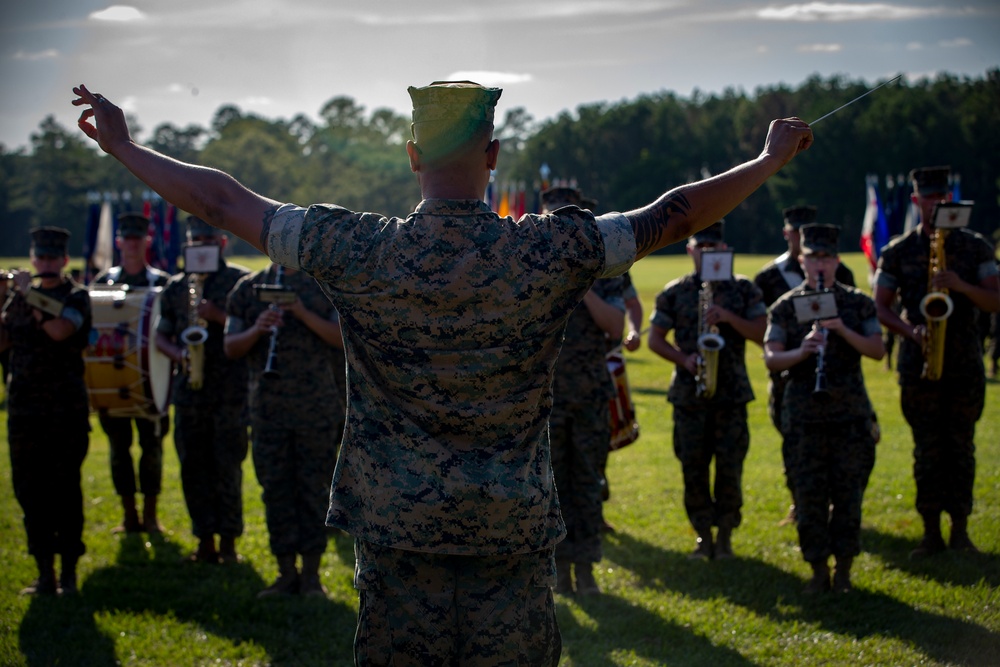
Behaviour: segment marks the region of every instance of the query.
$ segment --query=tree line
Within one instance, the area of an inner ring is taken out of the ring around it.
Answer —
[[[550,178],[576,182],[586,196],[596,199],[598,212],[630,209],[648,203],[673,186],[721,172],[760,153],[770,119],[795,115],[810,122],[868,90],[874,83],[837,76],[814,76],[795,88],[783,84],[757,88],[752,94],[731,88],[718,95],[696,91],[687,99],[666,91],[627,100],[584,105],[539,123],[523,108],[510,109],[497,124],[496,135],[503,143],[496,183],[525,183],[529,189],[541,186],[540,166],[550,168]],[[741,253],[773,253],[781,251],[781,209],[796,204],[818,205],[820,221],[842,225],[842,251],[855,251],[866,206],[865,176],[871,174],[894,177],[920,165],[949,164],[961,178],[961,198],[975,201],[972,227],[990,237],[1000,224],[1000,71],[997,67],[976,78],[945,75],[910,83],[900,79],[816,125],[816,144],[730,214],[726,240]],[[332,202],[354,209],[404,216],[420,198],[402,146],[410,136],[409,118],[383,108],[370,111],[350,97],[335,96],[320,109],[318,122],[301,113],[290,120],[264,118],[227,104],[217,110],[209,126],[161,124],[146,138],[136,118],[128,119],[134,136],[150,147],[178,159],[229,171],[252,189],[279,200],[299,203]],[[89,200],[97,193],[125,193],[138,208],[146,187],[93,145],[75,127],[67,129],[50,116],[42,120],[27,149],[0,151],[0,255],[27,255],[29,228],[44,225],[63,225],[73,233],[71,253],[80,253]]]

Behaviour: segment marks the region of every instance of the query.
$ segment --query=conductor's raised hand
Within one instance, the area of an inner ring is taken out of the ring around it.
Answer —
[[[808,124],[796,117],[771,120],[764,148],[761,155],[779,160],[782,166],[787,163],[799,153],[809,148],[813,142],[813,133]]]
[[[89,91],[85,85],[81,84],[72,90],[78,97],[72,101],[73,106],[85,106],[78,120],[78,126],[87,136],[97,142],[101,149],[107,153],[114,155],[117,149],[132,142],[123,111],[102,95]]]

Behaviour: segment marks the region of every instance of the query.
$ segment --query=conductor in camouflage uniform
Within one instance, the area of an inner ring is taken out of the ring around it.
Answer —
[[[561,647],[551,587],[555,584],[554,547],[565,533],[553,482],[548,434],[553,372],[568,318],[597,278],[620,275],[636,260],[721,218],[814,140],[808,125],[797,119],[773,120],[760,156],[715,178],[673,189],[648,205],[626,213],[593,214],[573,206],[552,214],[501,218],[481,200],[501,148],[492,135],[495,106],[502,91],[469,82],[437,82],[409,90],[413,104],[412,138],[405,147],[424,198],[404,220],[322,204],[304,208],[260,196],[222,172],[180,163],[134,143],[120,108],[81,85],[73,104],[85,107],[78,123],[81,130],[169,201],[239,235],[280,264],[314,275],[340,313],[349,370],[347,427],[334,475],[327,523],[355,536],[359,616],[355,647],[355,664],[557,665]]]
[[[210,563],[238,561],[235,542],[243,531],[242,494],[242,463],[248,451],[247,429],[243,416],[246,401],[247,379],[245,360],[228,360],[223,351],[226,296],[248,270],[240,266],[227,264],[222,256],[227,238],[216,229],[194,216],[187,219],[189,243],[216,248],[218,253],[218,270],[199,274],[182,272],[172,277],[161,295],[161,316],[156,335],[156,346],[175,362],[172,393],[175,412],[174,435],[181,471],[182,488],[198,546],[189,561]],[[208,335],[203,344],[203,384],[196,388],[190,382],[189,351],[181,338],[185,329],[203,323]],[[216,548],[215,535],[220,538]]]
[[[859,554],[862,500],[875,457],[872,410],[861,371],[862,355],[879,361],[885,352],[873,301],[859,290],[835,282],[828,287],[835,297],[837,316],[816,321],[797,317],[795,298],[815,293],[821,273],[826,284],[835,274],[839,257],[837,246],[839,227],[819,223],[802,226],[802,263],[807,276],[806,282],[785,294],[770,309],[765,344],[765,363],[772,372],[789,371],[783,399],[782,426],[790,454],[789,476],[796,491],[797,525],[802,556],[812,567],[813,575],[805,590],[810,594],[834,590],[845,592],[851,589],[850,572],[855,555]],[[835,556],[836,568],[831,584],[829,555]]]
[[[669,283],[657,297],[648,341],[651,351],[675,364],[667,399],[673,406],[675,454],[681,463],[684,482],[684,506],[690,522],[697,534],[696,547],[690,558],[732,558],[731,534],[741,523],[743,465],[749,446],[746,404],[754,398],[745,364],[745,340],[761,344],[766,326],[766,310],[759,290],[747,277],[735,275],[728,280],[704,282],[700,278],[705,250],[724,249],[724,223],[720,221],[692,236],[686,247],[696,270]],[[717,389],[712,397],[699,396],[696,384],[699,336],[715,325],[725,344],[718,353]],[[709,283],[714,294],[704,312],[700,305],[700,292]],[[711,483],[711,469],[713,458],[715,462],[715,481]],[[669,331],[674,331],[673,344],[666,338]],[[712,527],[719,528],[713,542]]]
[[[603,524],[602,473],[608,456],[611,431],[609,402],[615,392],[605,359],[608,338],[620,339],[624,329],[625,309],[622,277],[598,279],[571,314],[567,324],[563,346],[557,361],[553,383],[553,405],[549,425],[554,479],[568,536],[556,546],[557,593],[589,595],[600,593],[593,572],[593,565],[602,559],[601,530]],[[581,206],[581,196],[577,188],[557,187],[542,192],[543,209],[547,213],[568,206]]]
[[[156,418],[113,417],[106,414],[99,414],[100,423],[109,440],[110,462],[113,484],[122,504],[124,516],[122,523],[114,532],[163,532],[157,516],[157,501],[162,482],[162,440],[169,428],[169,415]],[[150,219],[138,213],[124,213],[119,215],[116,242],[122,263],[98,275],[93,282],[94,286],[124,286],[135,289],[146,289],[164,286],[170,278],[169,274],[146,263],[146,253],[152,241],[149,231]],[[133,439],[133,420],[141,452],[138,469],[139,488],[143,494],[143,512],[141,520],[136,507],[136,472],[130,451]]]
[[[320,581],[319,566],[327,544],[325,520],[329,491],[346,412],[335,377],[346,374],[342,339],[337,312],[310,275],[273,265],[241,279],[228,298],[225,343],[226,356],[247,361],[249,381],[248,397],[254,466],[263,494],[271,551],[277,560],[280,576],[258,596],[296,594],[322,596],[326,593]],[[268,292],[291,296],[290,302],[277,305],[259,298]],[[301,556],[301,575],[297,568],[297,556]],[[280,285],[281,290],[268,290],[266,286]]]
[[[75,594],[77,590],[76,565],[85,548],[82,538],[84,515],[80,470],[89,446],[89,407],[82,354],[87,345],[93,319],[88,291],[62,274],[68,262],[67,247],[69,231],[55,227],[42,227],[32,231],[30,261],[40,283],[33,287],[31,271],[13,271],[13,289],[3,307],[0,330],[0,350],[11,349],[8,403],[8,435],[14,493],[23,511],[29,553],[34,557],[40,575],[22,594]],[[54,567],[56,553],[61,556],[61,573],[57,584]]]
[[[948,546],[956,550],[977,551],[968,533],[968,516],[972,513],[975,470],[975,426],[983,411],[985,396],[985,372],[981,339],[976,324],[979,311],[1000,312],[1000,280],[990,244],[980,235],[968,229],[949,230],[943,244],[945,269],[929,275],[933,210],[938,203],[949,199],[948,166],[917,168],[910,175],[921,223],[886,246],[881,255],[875,279],[875,300],[880,321],[901,338],[897,363],[903,414],[911,428],[914,440],[914,475],[916,483],[916,508],[924,523],[924,536],[911,554],[917,558],[945,550],[940,524],[942,511],[951,516],[951,531]],[[941,379],[923,377],[924,360],[923,341],[926,319],[919,306],[927,292],[947,290],[954,308],[946,321]],[[898,294],[902,311],[897,315],[891,307]]]
[[[762,293],[765,305],[769,308],[783,295],[803,282],[805,274],[800,261],[801,251],[801,226],[817,222],[817,207],[810,205],[791,206],[783,210],[783,236],[787,245],[786,251],[764,266],[753,280]],[[782,413],[781,399],[787,379],[787,374],[770,373],[768,392],[768,409],[771,420],[777,430],[781,433]],[[791,478],[788,472],[790,466],[787,440],[782,433],[782,458],[786,473],[786,483],[793,499],[788,515],[782,523],[790,523],[795,521],[794,491]],[[853,274],[845,264],[838,263],[835,279],[844,286],[856,286]]]

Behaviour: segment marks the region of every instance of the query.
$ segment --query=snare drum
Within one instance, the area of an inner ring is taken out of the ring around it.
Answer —
[[[631,398],[626,372],[624,356],[618,350],[607,354],[606,358],[607,368],[612,378],[615,389],[615,394],[610,400],[611,428],[611,437],[610,450],[616,450],[622,448],[636,441],[639,436],[639,426],[636,419],[635,408]]]
[[[116,286],[111,288],[99,287],[91,290],[92,327],[89,344],[84,354],[86,382],[92,408],[111,417],[126,417],[157,418],[167,412],[172,367],[170,359],[156,348],[154,341],[157,321],[160,315],[159,295],[162,287],[132,289]]]

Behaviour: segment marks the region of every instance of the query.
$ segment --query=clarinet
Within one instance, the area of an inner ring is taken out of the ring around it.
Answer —
[[[262,374],[264,378],[273,379],[280,377],[280,373],[275,368],[278,334],[280,329],[276,323],[271,328],[267,360]],[[283,273],[283,265],[277,265],[275,275],[275,284],[280,287],[282,285]],[[271,302],[268,309],[277,310],[281,310],[278,306]]]
[[[817,352],[815,378],[815,383],[813,391],[813,395],[825,395],[827,392],[827,379],[825,363],[825,351],[827,332],[826,328],[818,325],[819,320],[814,320],[813,326],[814,330],[820,332],[823,337],[823,342]],[[820,273],[817,278],[817,292],[824,292],[824,275]]]

